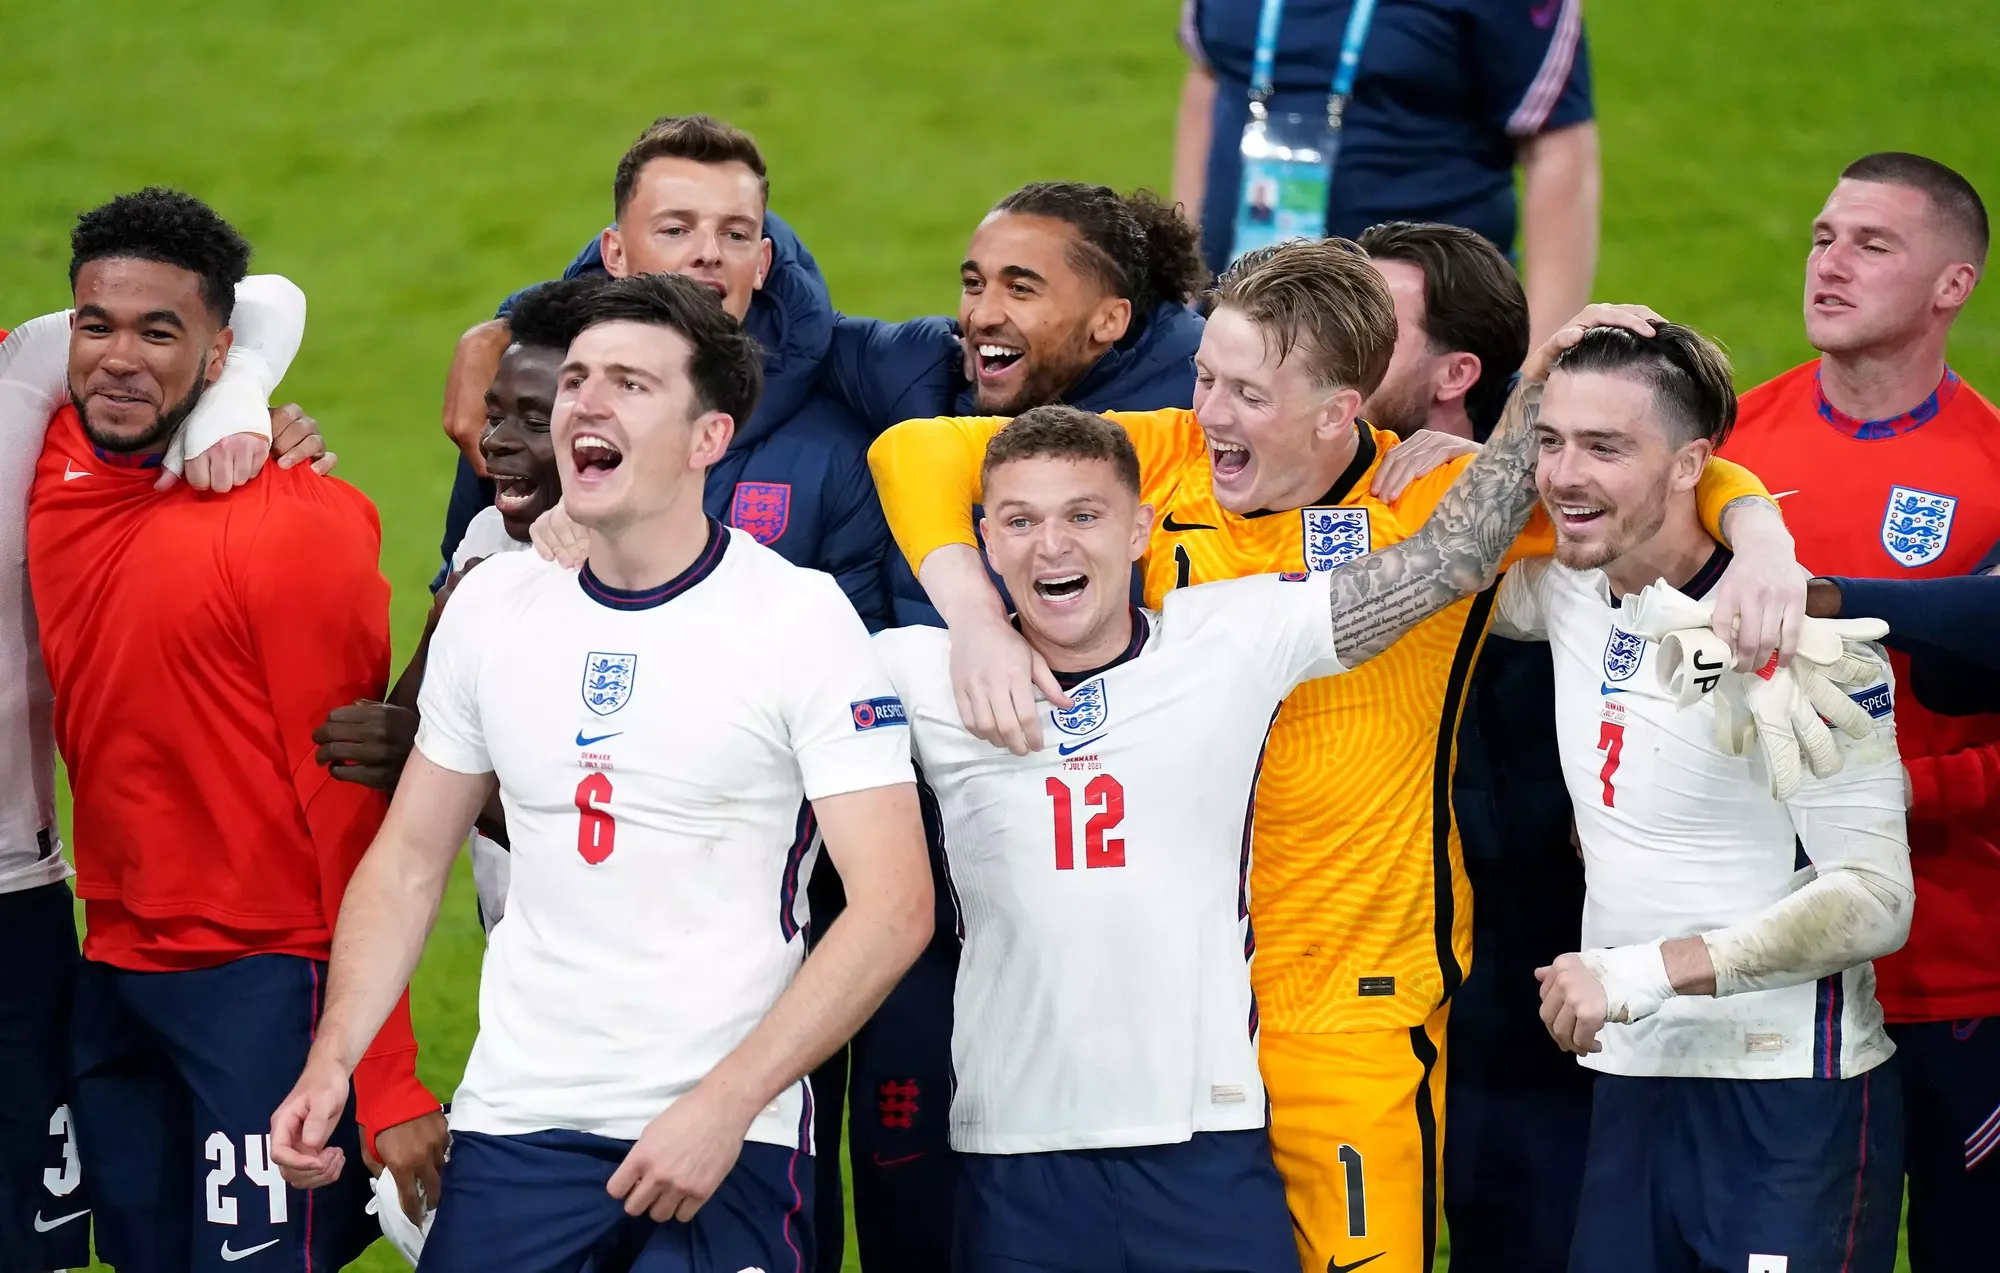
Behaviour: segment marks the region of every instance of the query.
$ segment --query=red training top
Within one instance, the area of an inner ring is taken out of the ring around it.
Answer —
[[[342,481],[272,465],[240,490],[218,497],[182,485],[156,493],[157,461],[100,454],[88,443],[73,405],[53,418],[36,472],[28,519],[28,561],[44,656],[55,695],[53,732],[72,781],[76,892],[85,901],[85,957],[130,971],[171,971],[210,967],[249,955],[279,953],[326,961],[344,887],[386,814],[382,793],[333,779],[315,760],[311,733],[334,707],[382,695],[390,671],[389,586],[378,570],[380,522],[368,498]],[[405,994],[354,1075],[359,1118],[370,1133],[439,1109],[414,1073],[416,1048]]]
[[[1803,563],[1817,575],[1877,578],[1921,578],[1969,574],[2000,538],[2000,411],[1948,369],[1930,399],[1900,418],[1860,421],[1833,408],[1820,391],[1817,359],[1741,396],[1738,424],[1721,454],[1751,469],[1777,494]],[[1913,927],[1905,949],[1877,962],[1879,997],[1891,1022],[1938,1021],[2000,1015],[2000,922],[1994,909],[2000,894],[2000,715],[1942,717],[1925,710],[1912,695],[1896,696],[1898,741],[1915,793],[1908,827],[1917,893]],[[1892,651],[1898,682],[1908,684],[1908,658]]]

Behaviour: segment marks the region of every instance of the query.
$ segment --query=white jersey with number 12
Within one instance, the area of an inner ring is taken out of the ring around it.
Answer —
[[[913,748],[942,810],[946,857],[966,933],[955,998],[951,1144],[962,1152],[1017,1153],[1178,1143],[1198,1132],[1263,1127],[1266,1102],[1257,1063],[1258,1021],[1247,968],[1255,946],[1248,919],[1249,820],[1266,734],[1279,705],[1297,682],[1342,671],[1333,647],[1327,575],[1253,577],[1174,591],[1158,613],[1135,612],[1135,638],[1126,658],[1074,686],[1069,710],[1042,709],[1043,750],[1019,758],[964,731],[951,687],[948,635],[937,629],[907,628],[878,634],[876,644],[911,718]]]

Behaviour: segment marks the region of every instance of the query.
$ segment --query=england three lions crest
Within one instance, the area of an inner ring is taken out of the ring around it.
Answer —
[[[1891,489],[1881,531],[1881,542],[1891,557],[1904,567],[1913,568],[1936,561],[1947,546],[1958,500],[1954,497],[1895,485]]]
[[[1371,541],[1368,509],[1355,507],[1310,507],[1301,510],[1304,560],[1309,571],[1326,571],[1369,552]]]
[[[1073,705],[1066,709],[1052,709],[1053,722],[1061,732],[1077,736],[1092,734],[1103,728],[1108,720],[1108,705],[1104,680],[1096,678],[1067,691]]]
[[[1630,679],[1639,669],[1643,660],[1647,639],[1613,627],[1604,652],[1603,665],[1604,676],[1607,682],[1618,682]]]
[[[613,714],[629,702],[635,681],[637,656],[633,654],[590,652],[586,656],[581,692],[584,703],[591,711],[601,716]]]
[[[731,524],[748,532],[761,544],[770,545],[783,536],[789,522],[789,507],[792,490],[789,483],[753,482],[739,482],[734,489],[730,518]]]

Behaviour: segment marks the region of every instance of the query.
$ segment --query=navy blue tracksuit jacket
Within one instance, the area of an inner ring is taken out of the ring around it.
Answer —
[[[754,297],[743,324],[765,350],[763,396],[749,421],[740,423],[727,454],[707,473],[705,511],[727,524],[742,528],[796,564],[833,574],[871,631],[889,625],[891,609],[882,571],[892,545],[865,459],[871,434],[856,416],[820,388],[817,375],[832,339],[836,318],[824,279],[810,253],[780,217],[767,213],[764,232],[773,245],[773,264],[763,287]],[[472,517],[492,502],[493,490],[461,456],[442,546],[446,566]],[[564,278],[604,271],[595,239],[566,269]]]

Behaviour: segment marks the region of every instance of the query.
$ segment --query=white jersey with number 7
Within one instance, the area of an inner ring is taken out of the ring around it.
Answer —
[[[981,741],[962,728],[951,685],[948,635],[930,627],[894,630],[875,637],[882,659],[910,715],[913,749],[942,810],[947,861],[965,932],[955,998],[951,1144],[962,1152],[1017,1153],[1178,1143],[1198,1132],[1262,1127],[1266,1103],[1257,1063],[1258,1021],[1248,973],[1255,942],[1247,919],[1251,807],[1269,727],[1284,697],[1301,681],[1342,671],[1333,646],[1327,574],[1235,579],[1172,592],[1159,612],[1136,611],[1134,641],[1122,659],[1075,684],[1066,711],[1043,705],[1043,750],[1021,758]]]
[[[1862,741],[1834,732],[1845,766],[1831,778],[1809,778],[1788,803],[1773,798],[1762,752],[1727,755],[1716,742],[1715,706],[1705,699],[1683,710],[1660,684],[1654,665],[1659,646],[1623,630],[1604,572],[1572,570],[1544,557],[1519,563],[1502,580],[1495,608],[1494,633],[1549,641],[1553,647],[1558,745],[1587,873],[1582,935],[1585,948],[1614,947],[1704,933],[1747,922],[1824,871],[1856,858],[1904,852],[1902,781],[1894,737],[1891,687],[1885,682],[1853,695],[1875,718],[1875,732]],[[1656,1013],[1635,1023],[1606,1025],[1600,1036],[1602,1051],[1579,1059],[1587,1067],[1622,1075],[1715,1078],[1847,1078],[1867,1071],[1893,1053],[1876,999],[1872,964],[1864,962],[1818,981],[1718,998],[1698,994],[1671,998]],[[1728,556],[1720,551],[1685,589],[1696,596],[1713,584]]]

